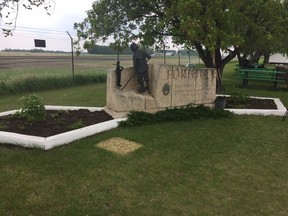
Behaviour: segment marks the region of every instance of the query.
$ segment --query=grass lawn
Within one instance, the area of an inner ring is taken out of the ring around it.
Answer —
[[[131,128],[119,128],[92,136],[62,147],[47,151],[14,147],[0,146],[0,215],[129,215],[239,215],[284,215],[288,215],[288,119],[282,122],[280,117],[247,116],[235,116],[229,119],[213,120],[197,120],[190,122],[171,122]],[[39,92],[36,94],[44,99],[45,104],[58,105],[105,106],[106,90],[105,84],[98,84],[79,87]],[[288,106],[287,92],[281,88],[276,91],[270,91],[269,84],[256,83],[243,90],[239,88],[241,81],[233,79],[233,66],[229,65],[222,80],[227,92],[235,88],[250,95],[261,96],[278,97]],[[142,147],[124,157],[99,148],[95,144],[114,137],[119,137],[139,143]],[[5,111],[20,106],[15,102],[24,94],[1,97],[0,110]]]
[[[243,117],[237,116],[231,119],[173,123],[167,123],[136,128],[120,128],[93,136],[64,147],[54,149],[47,152],[30,149],[0,147],[0,165],[1,173],[0,182],[2,186],[0,190],[0,215],[7,215],[288,215],[288,195],[287,181],[288,177],[287,150],[287,122],[280,122],[278,117]],[[99,142],[113,137],[121,137],[139,143],[143,147],[125,157],[101,149],[95,146]]]

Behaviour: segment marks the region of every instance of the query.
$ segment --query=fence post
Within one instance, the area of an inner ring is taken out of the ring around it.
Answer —
[[[68,31],[66,31],[69,36],[71,40],[71,47],[72,61],[72,70],[73,82],[74,80],[74,45],[72,36],[70,35]]]

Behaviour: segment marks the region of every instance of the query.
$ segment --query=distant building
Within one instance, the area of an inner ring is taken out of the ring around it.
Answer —
[[[174,56],[178,53],[174,50],[164,50],[166,51],[160,50],[162,51],[156,51],[151,55],[155,56],[164,55],[164,52],[166,56]]]
[[[288,56],[283,54],[277,53],[272,55],[271,55],[269,59],[269,63],[272,64],[288,64]]]

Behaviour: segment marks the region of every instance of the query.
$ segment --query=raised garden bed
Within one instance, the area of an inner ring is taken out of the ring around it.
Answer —
[[[219,100],[219,104],[226,110],[228,110],[236,114],[241,114],[262,115],[269,115],[282,116],[285,114],[286,110],[285,106],[282,103],[279,98],[258,97],[250,97],[242,101],[238,101],[234,99],[228,95],[217,95],[216,100],[218,99]]]
[[[48,121],[41,121],[35,124],[30,124],[26,122],[22,122],[12,117],[17,111],[16,110],[0,113],[0,123],[2,128],[0,132],[0,143],[18,145],[25,147],[31,147],[40,148],[46,150],[69,143],[76,140],[102,132],[108,130],[118,127],[118,122],[125,119],[114,119],[105,112],[103,108],[79,107],[69,107],[45,106],[46,110],[51,114]],[[9,114],[15,125],[10,124],[11,125],[10,130],[5,129],[5,124],[1,124],[9,119]]]

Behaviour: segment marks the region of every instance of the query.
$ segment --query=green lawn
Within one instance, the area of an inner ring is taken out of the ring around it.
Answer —
[[[0,165],[1,173],[0,182],[2,186],[0,190],[0,215],[7,215],[288,215],[288,194],[287,181],[288,177],[287,150],[287,122],[280,122],[279,118],[271,117],[237,117],[231,119],[196,121],[192,122],[166,123],[136,128],[120,128],[93,136],[64,147],[57,148],[47,152],[39,150],[27,150],[20,148],[0,147]],[[121,137],[138,143],[143,146],[135,152],[125,156],[120,156],[101,149],[95,146],[99,142],[113,137]]]
[[[119,128],[92,136],[49,151],[0,146],[0,215],[126,215],[190,215],[234,215],[239,216],[248,215],[271,216],[288,215],[288,119],[282,122],[280,117],[246,116],[235,116],[228,119],[195,120],[191,122],[171,122],[131,128]],[[44,99],[45,105],[104,106],[106,98],[106,84],[98,84],[79,87],[37,92],[37,95]],[[233,79],[233,65],[229,65],[223,76],[223,83],[227,92],[235,88],[249,95],[260,96],[279,97],[288,106],[287,92],[281,86],[276,92],[269,89],[269,84],[256,83],[243,90],[239,88],[241,81]],[[96,147],[97,143],[115,137],[119,137],[142,144],[141,148],[125,156],[115,154]],[[0,97],[0,110],[4,111],[19,107],[17,100],[25,94]]]

